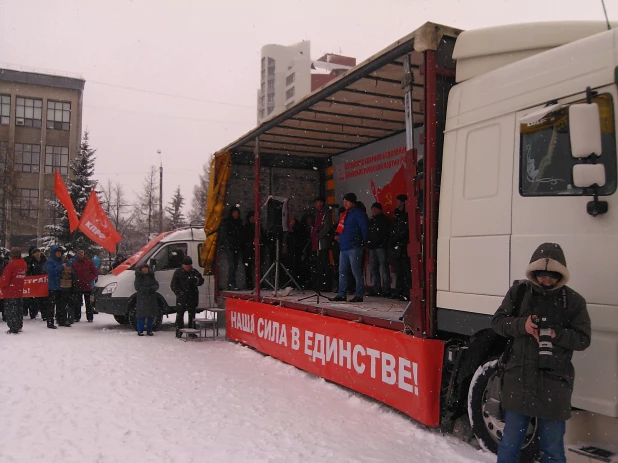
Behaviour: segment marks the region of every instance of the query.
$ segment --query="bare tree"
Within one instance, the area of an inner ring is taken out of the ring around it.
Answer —
[[[151,166],[149,171],[145,178],[135,206],[139,221],[144,225],[144,229],[148,234],[148,238],[156,230],[158,230],[158,175],[156,166]]]
[[[199,177],[199,183],[193,187],[193,196],[191,204],[191,210],[189,214],[190,221],[203,221],[205,217],[206,207],[207,204],[208,188],[210,172],[210,163],[209,161],[203,164],[203,170]]]

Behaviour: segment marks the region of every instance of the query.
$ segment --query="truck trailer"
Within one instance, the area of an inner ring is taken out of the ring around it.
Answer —
[[[492,331],[490,321],[513,281],[522,279],[532,252],[543,242],[558,242],[565,251],[571,276],[569,285],[585,297],[592,322],[592,344],[586,351],[575,353],[574,416],[568,423],[566,442],[618,443],[618,218],[615,104],[618,80],[618,32],[594,21],[508,25],[466,32],[429,22],[216,152],[212,159],[202,260],[206,271],[216,276],[218,301],[225,306],[228,338],[389,405],[428,426],[451,432],[457,419],[466,418],[481,445],[495,452],[505,424],[485,411],[487,382],[507,341]],[[269,195],[288,198],[290,217],[309,211],[315,197],[323,195],[334,209],[348,191],[368,206],[378,200],[390,214],[397,194],[407,194],[411,288],[408,302],[369,297],[361,304],[333,303],[318,295],[243,289],[227,289],[224,217],[232,206],[255,213],[255,281],[260,281],[262,271],[261,236],[266,216],[264,202]],[[532,420],[524,449],[530,459],[537,449],[536,424]],[[274,62],[275,72],[288,73],[287,68]]]

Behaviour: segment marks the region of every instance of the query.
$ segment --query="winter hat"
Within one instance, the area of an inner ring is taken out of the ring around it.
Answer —
[[[185,256],[182,262],[183,265],[192,265],[192,258],[189,256]]]
[[[407,201],[408,198],[406,194],[400,194],[396,196],[396,199],[403,202]]]
[[[14,258],[20,258],[21,256],[21,248],[17,247],[12,247],[10,251],[11,257]]]
[[[38,252],[41,252],[41,250],[37,248],[33,248],[30,252],[30,255],[33,255]]]
[[[353,193],[348,193],[344,195],[343,199],[352,203],[356,204],[357,200],[357,196]]]
[[[568,270],[564,253],[559,244],[553,243],[543,243],[534,251],[529,264],[526,270],[526,277],[533,283],[538,285],[537,275],[540,276],[538,272],[542,272],[548,276],[559,274],[559,283],[553,288],[558,288],[567,284],[570,275]]]
[[[324,197],[323,196],[319,196],[314,199],[314,202],[319,201],[323,203],[325,203],[326,202]]]
[[[383,210],[383,209],[382,205],[378,202],[374,202],[371,207],[372,209],[375,208],[380,209],[378,210]]]

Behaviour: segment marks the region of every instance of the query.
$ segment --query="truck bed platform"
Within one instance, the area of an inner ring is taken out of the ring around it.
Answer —
[[[366,296],[363,303],[337,302],[329,302],[327,297],[334,297],[336,293],[324,293],[319,299],[319,304],[316,296],[300,301],[299,299],[312,295],[311,290],[306,290],[304,294],[297,290],[292,291],[287,297],[280,294],[275,297],[272,291],[262,290],[259,302],[307,312],[320,314],[331,317],[353,321],[396,331],[404,331],[404,324],[400,319],[408,303],[386,298]],[[219,293],[220,306],[225,307],[225,298],[252,300],[255,296],[250,290],[240,290],[238,291],[223,291]]]

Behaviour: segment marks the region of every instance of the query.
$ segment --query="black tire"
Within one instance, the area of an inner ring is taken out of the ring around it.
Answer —
[[[135,304],[133,302],[129,308],[128,319],[128,323],[133,330],[137,332],[137,320]],[[159,313],[155,319],[153,327],[153,331],[156,331],[158,329],[162,322],[163,317],[163,313],[159,305]]]
[[[126,316],[114,315],[113,317],[119,324],[124,325],[128,324],[129,322],[128,318]]]
[[[498,450],[498,446],[504,429],[504,422],[490,416],[484,409],[486,399],[487,387],[489,379],[496,373],[497,359],[491,359],[482,364],[476,371],[471,382],[468,395],[468,413],[471,426],[474,434],[481,447],[496,454]],[[520,462],[534,462],[539,450],[536,421],[532,419],[528,429],[527,437],[520,454]]]

